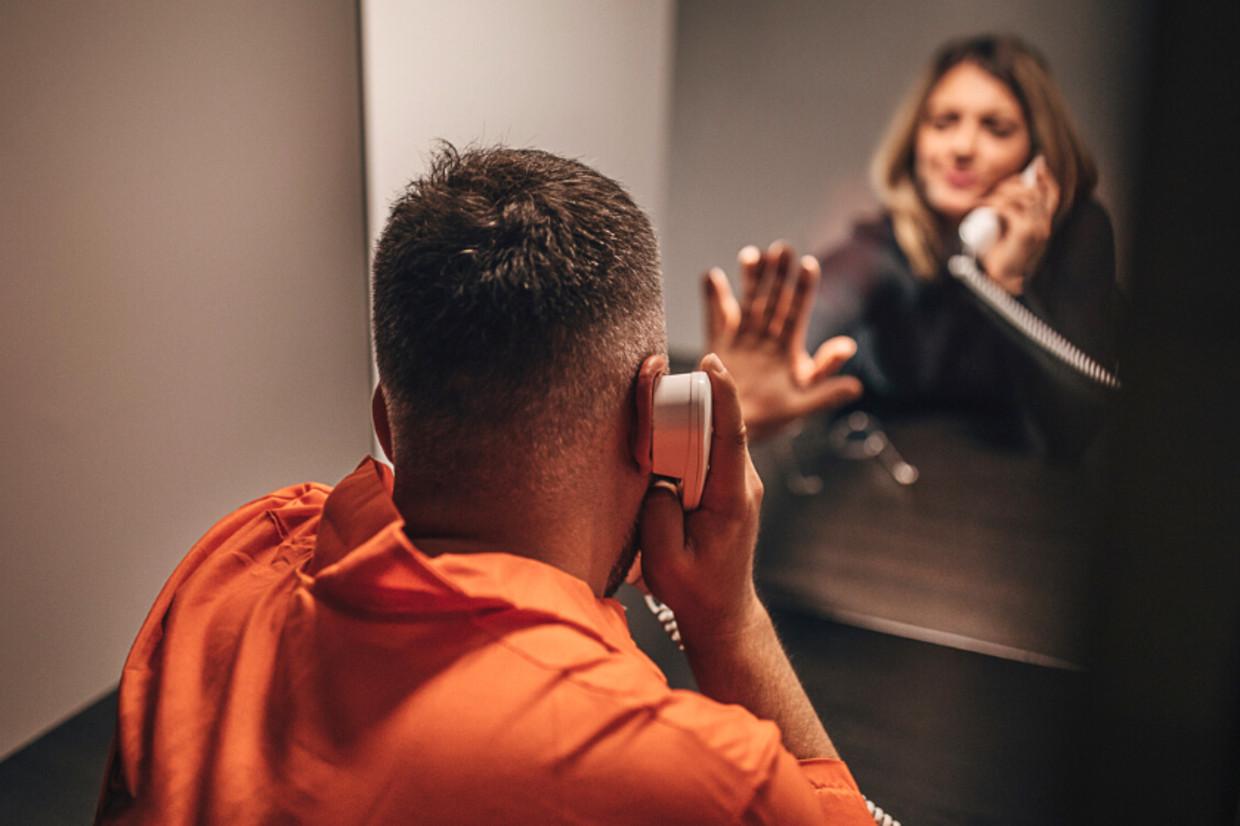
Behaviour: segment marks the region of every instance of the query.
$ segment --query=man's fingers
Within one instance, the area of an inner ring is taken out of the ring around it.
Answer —
[[[626,583],[638,589],[644,593],[649,593],[649,589],[645,584],[643,578],[641,550],[639,550],[625,578]]]
[[[646,493],[639,516],[638,525],[642,564],[642,577],[646,584],[658,583],[660,568],[674,562],[676,556],[684,552],[685,537],[684,530],[684,512],[678,495],[673,485],[665,481],[659,481],[654,483]]]
[[[713,433],[708,476],[702,502],[702,508],[716,510],[740,507],[744,497],[749,459],[747,439],[738,391],[734,380],[717,355],[710,353],[702,360],[700,368],[707,373],[711,382],[713,399],[712,405]]]

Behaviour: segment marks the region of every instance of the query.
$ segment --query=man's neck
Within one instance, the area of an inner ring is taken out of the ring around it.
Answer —
[[[446,489],[437,482],[428,483],[397,471],[392,499],[405,521],[405,533],[420,550],[432,556],[448,553],[504,552],[545,562],[585,581],[598,596],[604,593],[608,573],[623,540],[624,529],[612,527],[612,509],[595,500],[592,507],[585,507],[582,499],[589,499],[587,492],[559,493],[510,487],[501,491],[470,487]]]

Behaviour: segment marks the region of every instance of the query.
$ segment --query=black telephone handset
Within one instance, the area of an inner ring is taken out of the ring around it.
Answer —
[[[997,211],[985,205],[973,210],[962,220],[958,230],[964,253],[950,257],[948,270],[986,306],[1026,339],[1057,360],[1098,385],[1115,390],[1121,388],[1118,378],[1069,341],[1052,327],[1000,287],[981,270],[977,260],[1002,236],[1002,226]],[[1034,186],[1038,165],[1044,162],[1039,155],[1021,173],[1025,186]]]
[[[709,378],[705,372],[697,371],[685,374],[663,376],[655,386],[653,405],[652,461],[654,474],[677,480],[683,508],[687,511],[696,509],[700,502],[709,466],[712,430],[712,396]]]

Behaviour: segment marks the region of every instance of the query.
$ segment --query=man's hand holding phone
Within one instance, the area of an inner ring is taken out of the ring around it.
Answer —
[[[651,593],[675,611],[687,649],[700,634],[718,635],[748,620],[757,600],[752,575],[763,486],[750,458],[736,384],[718,357],[711,353],[702,360],[700,369],[709,377],[713,399],[713,430],[709,470],[698,509],[685,512],[673,485],[656,483],[647,495],[640,518],[642,577]]]
[[[675,611],[685,652],[702,694],[721,702],[738,704],[779,726],[785,747],[800,759],[838,756],[783,651],[770,618],[757,595],[752,575],[763,488],[748,451],[747,436],[736,383],[716,354],[704,357],[700,367],[709,377],[713,394],[713,433],[709,471],[699,507],[686,513],[674,486],[657,481],[647,493],[640,517],[641,563],[644,582],[652,594]]]

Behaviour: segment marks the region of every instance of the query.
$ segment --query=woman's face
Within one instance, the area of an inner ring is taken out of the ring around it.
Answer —
[[[931,208],[956,223],[976,206],[1001,180],[1020,171],[1029,159],[1032,139],[1019,102],[1005,84],[975,64],[962,62],[946,72],[934,87],[927,99],[917,133],[915,151],[915,176],[923,196]]]

